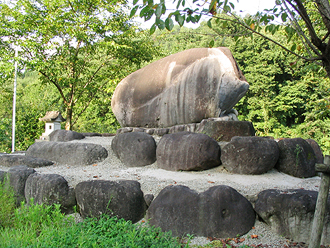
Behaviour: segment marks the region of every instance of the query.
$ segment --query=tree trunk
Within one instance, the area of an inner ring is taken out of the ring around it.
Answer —
[[[72,114],[73,108],[72,106],[68,106],[67,109],[66,113],[66,117],[65,130],[71,130],[72,128]]]
[[[323,61],[322,60],[323,66],[326,71],[328,78],[330,78],[330,60],[324,60]]]

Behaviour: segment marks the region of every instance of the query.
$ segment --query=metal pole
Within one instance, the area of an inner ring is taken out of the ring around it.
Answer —
[[[16,59],[15,62],[15,75],[14,84],[13,101],[13,105],[12,122],[12,154],[15,150],[15,130],[16,112],[16,98],[17,80],[17,74],[18,64]],[[15,60],[18,56],[18,47],[16,47],[15,50]]]

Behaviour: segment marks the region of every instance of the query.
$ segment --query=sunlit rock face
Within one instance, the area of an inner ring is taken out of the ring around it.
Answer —
[[[244,96],[248,89],[249,85],[228,48],[221,47],[217,48],[196,48],[184,51],[164,58],[152,63],[145,67],[131,74],[122,80],[118,85],[114,93],[112,100],[112,109],[117,119],[122,127],[168,127],[180,124],[197,123],[204,119],[209,118],[226,116],[232,109],[237,102]]]

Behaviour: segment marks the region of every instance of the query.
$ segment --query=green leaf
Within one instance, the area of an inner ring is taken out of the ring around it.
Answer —
[[[136,13],[139,6],[135,6],[131,11],[129,17],[132,18]]]
[[[217,2],[217,0],[212,0],[209,6],[209,11],[211,11],[215,6]]]
[[[235,7],[233,3],[231,2],[229,2],[230,5],[232,9],[235,9]]]
[[[211,40],[209,44],[209,48],[215,47],[214,46],[214,40]]]
[[[176,9],[179,9],[180,5],[182,1],[183,0],[179,0],[177,4]]]
[[[136,5],[139,0],[133,0],[133,5]]]
[[[159,29],[162,30],[165,28],[165,22],[162,20],[158,18],[156,20],[156,24]]]
[[[167,18],[165,21],[165,26],[167,30],[171,31],[173,29],[174,25],[173,20],[171,18]]]
[[[297,45],[296,44],[293,44],[290,49],[293,53],[296,49],[297,47]]]
[[[151,26],[150,31],[150,35],[152,35],[156,30],[156,24],[155,23]]]
[[[212,18],[210,18],[207,22],[207,26],[212,29],[212,22],[211,24]]]
[[[161,16],[162,12],[162,7],[164,7],[160,4],[158,4],[156,8],[155,13],[156,17],[159,18]]]
[[[283,22],[286,22],[287,16],[288,16],[287,13],[282,13],[281,18]]]
[[[185,15],[182,16],[179,12],[174,14],[175,15],[175,19],[178,23],[180,26],[181,28],[183,26],[185,19]]]
[[[154,10],[153,9],[149,9],[149,11],[148,11],[144,14],[144,18],[146,22],[147,21],[150,20],[154,13]]]

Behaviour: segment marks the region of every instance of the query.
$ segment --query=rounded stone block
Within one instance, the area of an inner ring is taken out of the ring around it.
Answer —
[[[147,212],[147,219],[150,219],[150,224],[160,228],[164,231],[171,231],[173,235],[181,237],[187,234],[191,234],[199,236],[223,238],[233,238],[246,233],[254,226],[256,215],[250,202],[234,189],[228,186],[222,185],[212,187],[202,193],[198,193],[185,186],[177,185],[179,186],[168,186],[162,190],[159,194],[151,203]]]
[[[73,212],[73,209],[76,204],[74,189],[69,187],[67,182],[64,177],[56,174],[42,174],[34,173],[27,178],[25,189],[25,197],[28,205],[33,197],[34,204],[43,204],[47,205],[60,204],[62,212],[68,213]]]
[[[279,157],[279,148],[277,142],[271,139],[263,137],[257,137],[234,137],[228,144],[223,147],[221,157],[221,161],[225,168],[230,172],[238,174],[249,174],[256,175],[265,173],[274,167]]]
[[[157,158],[157,163],[158,167],[163,169],[175,171],[184,170],[186,171],[191,170],[204,170],[212,168],[220,165],[220,147],[216,141],[208,136],[204,134],[200,134],[188,132],[177,132],[179,133],[168,134],[162,137],[157,146],[156,154]]]
[[[312,177],[316,175],[315,168],[316,159],[315,154],[313,149],[308,142],[301,138],[296,138],[292,139],[286,138],[279,141],[278,143],[280,151],[280,155],[277,163],[275,168],[284,173],[297,177],[304,178],[308,177]]]
[[[111,146],[116,156],[120,159],[122,163],[129,167],[136,167],[145,166],[154,163],[156,160],[156,143],[153,137],[147,133],[141,132],[129,132],[127,133],[121,133],[116,135],[113,140]]]
[[[147,206],[145,202],[143,193],[141,190],[139,182],[127,180],[115,181],[96,180],[94,181],[86,181],[78,183],[75,189],[76,194],[76,198],[80,213],[83,218],[90,217],[99,217],[103,214],[106,214],[110,216],[117,216],[118,218],[122,218],[128,221],[129,220],[135,223],[142,219],[144,217]]]
[[[225,141],[229,142],[233,137],[238,136],[255,136],[255,130],[252,123],[247,121],[225,121],[207,120],[203,120],[199,126],[197,130],[198,133],[202,133],[206,134],[214,139],[218,142]]]

